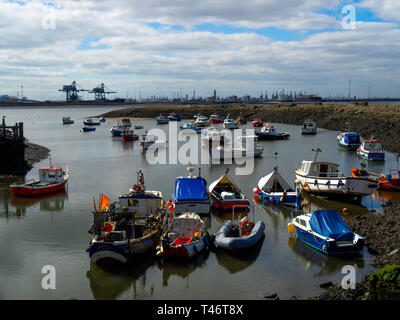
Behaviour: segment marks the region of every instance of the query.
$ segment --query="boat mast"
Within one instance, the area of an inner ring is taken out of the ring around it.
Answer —
[[[315,154],[314,161],[312,162],[316,162],[318,154],[318,153],[322,151],[320,148],[315,149],[317,150],[313,149],[311,150],[315,152]]]

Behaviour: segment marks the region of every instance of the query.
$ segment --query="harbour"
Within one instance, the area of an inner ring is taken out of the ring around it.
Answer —
[[[1,182],[0,219],[1,239],[0,252],[10,258],[0,266],[0,279],[3,283],[0,295],[3,299],[23,298],[28,299],[264,299],[265,292],[276,291],[281,299],[306,298],[321,294],[323,290],[319,285],[328,281],[340,282],[343,276],[342,267],[349,264],[357,266],[357,281],[376,270],[370,265],[375,257],[365,247],[357,257],[332,257],[320,253],[289,236],[287,225],[296,210],[274,205],[260,205],[254,202],[253,190],[259,179],[272,171],[278,154],[279,171],[287,182],[294,187],[295,171],[303,160],[312,160],[314,148],[321,147],[320,159],[340,164],[342,172],[350,176],[352,167],[359,168],[361,159],[356,153],[338,149],[336,138],[339,132],[318,127],[317,135],[302,135],[301,126],[271,122],[278,130],[289,134],[290,138],[283,141],[258,141],[264,149],[261,157],[254,158],[254,171],[249,175],[233,175],[235,182],[248,197],[253,211],[248,213],[248,218],[265,223],[265,236],[253,250],[243,257],[221,250],[206,250],[187,263],[160,260],[157,256],[146,256],[133,266],[120,268],[104,268],[90,263],[87,252],[90,237],[87,231],[92,222],[93,198],[102,193],[114,200],[129,189],[136,181],[136,172],[143,171],[148,188],[163,192],[165,202],[172,198],[176,177],[187,176],[187,163],[149,165],[138,140],[122,142],[120,137],[113,137],[110,131],[118,120],[105,116],[106,121],[97,127],[95,132],[82,132],[81,128],[86,118],[117,110],[118,107],[103,106],[86,108],[28,109],[2,108],[11,123],[24,121],[24,133],[29,141],[50,148],[52,164],[70,168],[66,191],[35,198],[19,198],[12,196],[9,188],[10,182]],[[352,204],[306,195],[304,210],[333,209],[341,213],[346,209],[349,217],[378,215],[388,203],[400,201],[399,193],[378,191],[371,196],[363,197],[360,204]],[[200,164],[195,165],[209,185],[220,178],[228,168],[233,172],[236,164]],[[50,292],[42,290],[38,284],[42,280],[41,267],[53,264],[57,271],[57,290]],[[394,153],[386,152],[385,162],[368,162],[368,171],[384,173],[398,167]],[[232,212],[212,214],[204,220],[210,234],[216,233],[226,219],[232,219]],[[134,131],[138,134],[160,127],[167,131],[169,126],[158,126],[155,120],[132,119],[132,124],[144,127]],[[37,168],[49,165],[47,158],[38,163],[26,176],[25,181],[36,178]],[[66,114],[76,121],[72,124],[63,126],[61,120]],[[239,220],[247,214],[236,212],[234,218]],[[249,120],[242,128],[253,128]],[[207,152],[199,142],[199,152]],[[183,118],[182,123],[191,121]]]

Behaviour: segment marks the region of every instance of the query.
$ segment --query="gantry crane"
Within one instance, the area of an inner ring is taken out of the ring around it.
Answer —
[[[101,83],[100,85],[92,89],[89,93],[94,93],[95,95],[95,101],[106,101],[106,94],[114,93],[118,93],[113,91],[112,91],[103,84],[105,83]]]
[[[59,89],[58,91],[66,92],[66,101],[69,102],[77,102],[79,97],[78,94],[78,92],[83,91],[90,91],[80,88],[77,87],[76,81],[73,81],[72,84],[63,86],[63,89]]]

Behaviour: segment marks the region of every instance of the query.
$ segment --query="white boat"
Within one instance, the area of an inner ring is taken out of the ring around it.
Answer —
[[[178,177],[175,182],[175,188],[173,200],[175,205],[175,213],[180,214],[186,212],[195,212],[200,215],[207,215],[210,213],[211,205],[210,200],[207,189],[207,183],[205,179],[200,176],[200,167],[198,176],[193,176],[194,167],[190,166],[186,169],[189,173],[189,177]]]
[[[74,124],[74,120],[73,120],[69,117],[63,117],[62,120],[63,124]]]
[[[235,120],[228,117],[224,121],[223,126],[227,129],[233,130],[234,129],[238,129],[239,127]]]
[[[258,144],[258,136],[242,136],[237,138],[240,140],[238,147],[233,147],[225,145],[224,146],[220,145],[213,149],[211,145],[209,147],[210,154],[212,159],[218,159],[222,160],[227,158],[234,159],[250,157],[257,157],[261,156],[264,150],[264,147]]]
[[[201,115],[197,115],[199,116],[196,116],[196,122],[195,122],[198,128],[199,127],[204,127],[210,125],[210,122],[207,117]]]
[[[302,161],[301,167],[295,170],[296,182],[299,186],[301,191],[331,197],[347,198],[353,200],[360,200],[362,196],[371,195],[376,189],[378,185],[375,181],[367,178],[358,178],[350,176],[344,176],[339,170],[339,165],[334,163],[326,162],[321,162],[316,160],[318,154],[321,150],[317,148],[315,157],[313,161],[305,160]]]
[[[158,139],[158,137],[154,135],[149,135],[145,134],[140,136],[140,146],[141,146],[143,150],[147,150],[150,146],[155,145],[160,146],[164,146],[168,143],[166,141]]]
[[[301,128],[301,133],[304,134],[316,134],[317,132],[317,127],[315,122],[311,120],[307,119],[308,120],[304,121],[302,129]]]

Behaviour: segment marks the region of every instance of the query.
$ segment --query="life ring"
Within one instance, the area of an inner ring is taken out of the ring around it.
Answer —
[[[241,224],[240,229],[241,227],[241,232],[242,236],[246,236],[250,234],[254,226],[254,223],[246,219]]]

